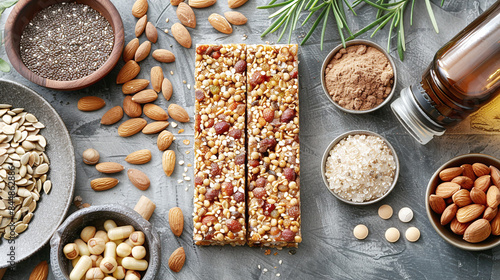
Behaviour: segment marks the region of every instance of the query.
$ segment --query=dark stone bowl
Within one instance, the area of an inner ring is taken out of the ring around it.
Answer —
[[[132,225],[135,230],[144,232],[146,239],[144,246],[148,253],[145,258],[149,264],[148,269],[142,273],[141,280],[154,280],[160,266],[160,261],[161,255],[159,235],[149,222],[134,210],[124,206],[116,204],[108,204],[106,205],[92,206],[78,211],[69,216],[57,230],[53,236],[50,242],[51,249],[50,254],[50,261],[54,275],[56,279],[69,279],[69,275],[71,271],[71,262],[65,256],[63,252],[64,246],[78,238],[80,233],[83,228],[90,225],[95,226],[98,230],[103,228],[104,221],[110,219],[114,220],[118,226],[128,225]]]
[[[64,219],[71,204],[74,190],[76,173],[74,151],[70,136],[63,121],[54,109],[46,100],[29,88],[11,81],[0,80],[0,103],[10,104],[16,107],[23,107],[26,111],[35,115],[46,127],[40,132],[47,140],[46,152],[51,163],[48,177],[52,182],[53,187],[48,195],[42,194],[32,220],[29,224],[28,229],[15,239],[15,244],[11,244],[5,239],[0,239],[0,268],[9,266],[11,258],[8,254],[13,253],[12,260],[17,263],[27,258],[39,250],[48,242],[55,231]],[[15,250],[10,250],[13,245]]]

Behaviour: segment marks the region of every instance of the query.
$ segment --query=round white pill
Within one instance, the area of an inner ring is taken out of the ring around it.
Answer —
[[[385,233],[385,237],[389,242],[393,243],[398,241],[400,237],[400,233],[398,229],[393,227],[392,227],[388,229],[387,229]]]
[[[413,211],[408,207],[404,207],[402,208],[401,208],[398,214],[400,221],[406,223],[411,221],[413,217]]]
[[[387,219],[391,218],[393,214],[393,210],[391,206],[386,204],[379,207],[378,211],[378,215],[383,219]]]
[[[368,235],[369,231],[367,227],[365,225],[361,224],[360,224],[356,226],[353,231],[354,236],[358,239],[361,240],[365,239]]]
[[[420,236],[420,232],[418,228],[414,227],[411,227],[406,230],[405,235],[406,239],[411,242],[415,242],[419,240]]]

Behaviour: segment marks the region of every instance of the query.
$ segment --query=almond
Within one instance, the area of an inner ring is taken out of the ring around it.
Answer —
[[[105,177],[103,178],[98,178],[91,181],[91,188],[96,191],[102,191],[110,189],[116,186],[119,182],[119,180],[115,178]]]
[[[446,181],[450,181],[454,178],[461,175],[463,172],[463,168],[461,167],[450,167],[452,168],[447,168],[441,171],[439,174],[440,179],[446,182]]]
[[[151,102],[155,101],[158,97],[158,94],[152,89],[145,89],[133,95],[132,100],[133,101],[137,103],[142,104]]]
[[[462,207],[468,205],[472,203],[469,192],[467,189],[462,189],[458,191],[452,196],[453,201],[458,207]]]
[[[500,202],[500,190],[495,186],[493,185],[488,188],[486,195],[486,201],[488,206],[492,208],[496,208],[499,206]]]
[[[102,116],[101,120],[101,124],[106,125],[111,125],[116,123],[121,120],[124,114],[121,106],[115,106],[109,110]]]
[[[178,18],[183,25],[187,27],[194,28],[196,27],[196,17],[193,10],[192,9],[188,4],[181,2],[178,6],[176,13]]]
[[[169,258],[168,263],[170,269],[174,272],[179,272],[182,268],[185,262],[185,252],[182,246],[173,252]]]
[[[466,176],[457,176],[451,180],[451,182],[459,184],[461,187],[469,190],[473,187],[474,183],[474,181],[468,177]]]
[[[451,221],[450,226],[450,228],[454,233],[459,235],[463,235],[465,231],[470,224],[471,223],[461,223],[455,218]]]
[[[494,166],[490,166],[490,171],[491,179],[494,185],[498,187],[500,187],[500,170]]]
[[[155,134],[160,132],[168,127],[169,123],[168,121],[156,121],[151,123],[150,123],[145,126],[142,131],[142,133],[147,134]]]
[[[170,81],[166,78],[165,77],[162,83],[162,93],[164,97],[167,101],[169,101],[173,93],[173,87]]]
[[[116,83],[118,84],[122,84],[127,82],[133,79],[138,75],[140,71],[140,67],[137,63],[137,62],[133,60],[128,60],[130,61],[126,62],[124,66],[122,67],[117,76]]]
[[[472,189],[470,192],[470,196],[472,201],[477,204],[481,204],[485,205],[486,203],[486,196],[485,192],[481,190],[476,188],[472,188]]]
[[[490,174],[490,168],[486,165],[482,163],[474,163],[472,166],[473,171],[476,176],[479,177]]]
[[[157,142],[158,149],[161,151],[164,151],[169,148],[169,147],[173,141],[174,136],[173,135],[172,133],[166,130],[164,131],[163,131],[158,135]]]
[[[182,46],[186,48],[191,48],[192,40],[189,32],[183,25],[179,23],[174,23],[171,28],[172,34],[177,42]]]
[[[428,201],[429,201],[429,205],[434,212],[438,214],[442,214],[446,207],[446,204],[443,198],[439,196],[432,194],[434,195],[430,195]]]
[[[450,197],[456,192],[460,189],[460,185],[450,182],[445,182],[440,184],[436,187],[436,189],[435,194],[443,198],[448,198]]]
[[[143,110],[145,115],[151,119],[154,120],[161,121],[165,121],[168,119],[168,115],[166,111],[161,108],[160,106],[153,104],[145,104]]]
[[[500,215],[496,215],[491,222],[491,226],[492,234],[495,235],[500,235]]]
[[[144,150],[140,150],[130,153],[125,159],[125,161],[131,164],[144,164],[150,161],[152,157],[150,150],[146,149],[142,149]]]
[[[136,0],[136,1],[133,5],[132,9],[132,13],[134,17],[139,18],[143,17],[147,12],[148,8],[148,4],[147,0]]]
[[[135,29],[135,36],[138,37],[143,33],[146,27],[148,21],[147,20],[147,15],[145,15],[139,19],[136,24]]]
[[[491,232],[491,228],[490,224],[487,220],[483,219],[478,219],[469,225],[469,227],[465,230],[463,238],[466,241],[472,243],[477,243],[485,240],[490,236]]]
[[[230,24],[237,25],[242,25],[246,24],[248,20],[242,13],[234,11],[224,12],[224,16]]]
[[[49,270],[47,261],[42,261],[34,268],[29,277],[29,280],[46,280],[48,276],[48,272]]]
[[[474,220],[482,215],[485,209],[485,206],[481,204],[471,204],[464,207],[458,209],[456,215],[458,221],[462,223],[465,223],[470,222]]]
[[[134,79],[123,84],[122,88],[122,92],[125,94],[133,94],[138,92],[146,88],[149,84],[149,80],[145,79]]]
[[[487,207],[483,215],[483,219],[485,219],[489,221],[493,220],[496,216],[498,212],[498,207],[495,208]]]
[[[180,106],[176,104],[170,104],[168,108],[168,113],[171,118],[180,122],[189,122],[190,119],[188,114],[185,109]]]
[[[464,164],[460,166],[464,169],[464,171],[462,175],[465,176],[469,177],[470,179],[474,181],[477,178],[476,175],[475,175],[471,164]]]
[[[229,8],[234,9],[239,7],[246,3],[249,0],[228,0],[228,4]]]
[[[491,176],[489,175],[485,175],[478,177],[474,182],[474,188],[476,188],[481,190],[484,192],[486,192],[490,186],[491,184]]]
[[[441,225],[445,225],[451,222],[453,218],[455,218],[457,211],[458,207],[454,204],[450,204],[443,212],[440,221]]]
[[[162,68],[160,66],[156,66],[151,68],[151,75],[150,73],[151,83],[154,91],[159,92],[161,91],[161,87],[164,77]]]
[[[164,173],[168,176],[171,176],[174,170],[176,162],[176,158],[175,153],[173,150],[165,150],[162,157],[162,165]]]
[[[184,224],[184,219],[182,211],[179,207],[174,207],[169,210],[169,223],[171,230],[172,231],[174,235],[179,237],[182,233]]]
[[[95,166],[96,170],[102,173],[108,173],[106,174],[115,173],[121,172],[124,168],[121,164],[114,162],[101,162],[103,163],[99,163]]]
[[[142,61],[142,60],[146,59],[149,54],[151,50],[151,42],[149,41],[145,41],[139,46],[135,54],[135,61],[138,62]]]
[[[148,189],[150,185],[150,181],[147,175],[143,172],[137,169],[132,168],[127,170],[127,174],[129,179],[134,186],[143,191],[147,190]]]
[[[123,109],[126,115],[132,118],[136,118],[142,115],[142,109],[141,105],[133,101],[132,100],[132,96],[127,96],[124,98],[123,105]]]
[[[189,0],[188,2],[189,6],[190,6],[194,8],[205,8],[213,5],[218,1],[216,0]]]
[[[93,111],[98,110],[104,107],[105,105],[105,101],[101,98],[94,96],[87,96],[80,98],[77,104],[77,108],[82,111]]]
[[[146,36],[149,41],[153,43],[156,43],[158,38],[158,35],[156,27],[150,22],[148,22],[145,30]]]
[[[135,54],[140,44],[139,40],[138,38],[134,38],[125,46],[122,57],[123,57],[124,62],[126,62],[132,59],[134,59]]]
[[[170,0],[171,5],[176,6],[177,6],[182,2],[184,1],[182,0]]]
[[[231,34],[233,30],[232,29],[231,24],[222,16],[216,13],[212,13],[208,18],[209,23],[217,30],[222,33],[227,34]]]
[[[141,118],[133,118],[126,121],[119,126],[118,130],[118,134],[122,137],[128,137],[136,134],[142,130],[147,124],[147,121]]]
[[[176,61],[175,60],[175,55],[170,51],[163,49],[158,49],[154,51],[153,50],[152,57],[156,60],[160,62],[169,63]]]

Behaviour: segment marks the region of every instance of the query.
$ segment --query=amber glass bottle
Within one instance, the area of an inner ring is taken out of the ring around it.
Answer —
[[[500,91],[500,0],[494,4],[438,51],[430,65],[423,75],[421,83],[402,89],[400,97],[391,104],[393,111],[411,135],[424,145],[431,140],[433,136],[438,136],[443,134],[446,128],[455,125],[495,97]]]

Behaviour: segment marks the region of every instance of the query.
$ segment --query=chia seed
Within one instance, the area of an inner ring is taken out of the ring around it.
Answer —
[[[105,17],[89,6],[72,2],[73,3],[60,3],[52,5],[42,10],[31,20],[22,33],[20,43],[20,52],[21,58],[26,67],[36,74],[44,78],[61,81],[67,81],[76,80],[90,75],[102,66],[107,60],[112,52],[114,41],[114,33],[112,27]]]

